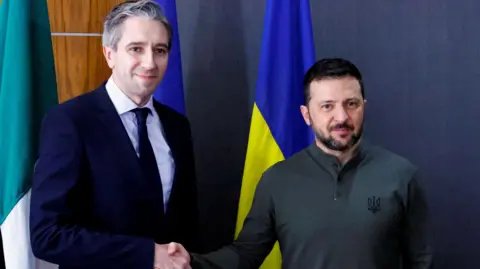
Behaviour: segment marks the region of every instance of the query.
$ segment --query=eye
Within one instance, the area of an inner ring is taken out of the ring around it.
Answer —
[[[331,110],[333,107],[333,105],[328,103],[326,104],[322,104],[321,107],[322,110],[327,111]]]
[[[132,47],[131,46],[130,51],[134,52],[139,53],[143,50],[142,49],[141,47]]]
[[[163,56],[164,55],[165,55],[169,52],[164,48],[157,48],[159,49],[155,49],[155,53],[156,53]]]
[[[347,107],[350,108],[357,108],[359,106],[359,102],[355,100],[352,100],[347,102]]]

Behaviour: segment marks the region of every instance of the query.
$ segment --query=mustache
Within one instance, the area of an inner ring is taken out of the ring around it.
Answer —
[[[345,122],[343,123],[337,124],[331,127],[330,126],[330,131],[334,130],[343,129],[352,130],[350,131],[354,130],[354,129],[353,125],[349,124]]]

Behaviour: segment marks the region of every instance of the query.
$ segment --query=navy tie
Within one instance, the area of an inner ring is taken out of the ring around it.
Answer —
[[[146,122],[148,116],[151,112],[149,108],[137,108],[132,110],[136,115],[138,130],[139,152],[139,159],[141,168],[145,178],[148,181],[149,185],[153,186],[155,191],[159,188],[160,192],[162,214],[164,209],[163,202],[163,194],[161,180],[157,164],[154,153],[153,148],[148,137],[147,127]]]

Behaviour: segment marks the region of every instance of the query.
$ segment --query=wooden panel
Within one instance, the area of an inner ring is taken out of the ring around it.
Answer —
[[[57,82],[59,101],[63,102],[74,97],[92,90],[97,87],[110,76],[111,70],[106,63],[102,52],[101,37],[58,36],[52,36],[55,64],[57,78]]]
[[[47,0],[51,27],[52,32],[70,32],[93,33],[101,33],[103,28],[103,20],[106,15],[115,5],[124,1],[125,0]]]

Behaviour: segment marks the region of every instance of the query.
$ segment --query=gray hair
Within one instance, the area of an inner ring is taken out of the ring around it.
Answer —
[[[127,18],[134,17],[142,17],[158,21],[162,23],[168,32],[168,49],[171,49],[172,35],[172,27],[164,14],[163,9],[155,0],[128,0],[114,7],[106,17],[104,21],[104,29],[102,37],[102,42],[104,46],[112,47],[115,51],[117,49],[117,45],[122,36],[122,29],[123,23]]]

